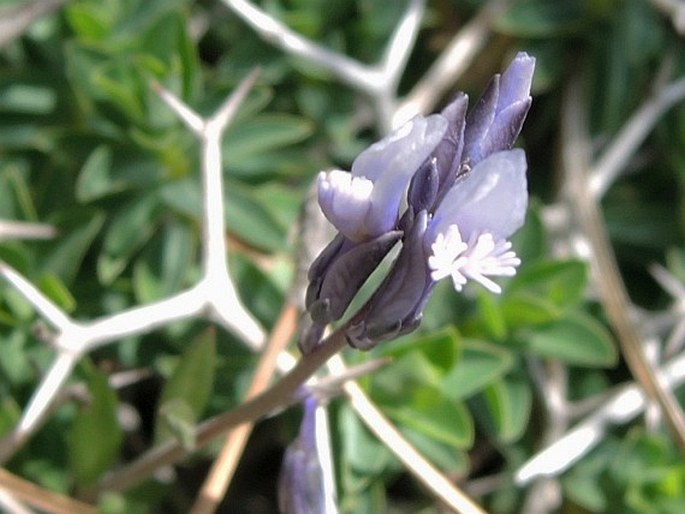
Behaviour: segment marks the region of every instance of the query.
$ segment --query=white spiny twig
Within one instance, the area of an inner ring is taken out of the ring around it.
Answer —
[[[516,472],[515,479],[521,487],[540,477],[553,477],[563,472],[594,448],[605,436],[610,425],[629,421],[647,408],[648,401],[636,384],[624,387],[610,397],[601,407],[594,409],[592,414],[534,456]],[[589,185],[595,198],[600,198],[623,171],[644,140],[664,113],[685,98],[685,78],[660,88],[638,108],[602,155],[591,168]],[[658,375],[661,385],[669,391],[685,382],[685,353],[681,355],[662,367]],[[682,301],[685,288],[662,268],[652,267],[652,273],[659,282],[676,300],[677,305]],[[680,333],[678,323],[673,331]]]
[[[662,266],[655,264],[650,267],[649,271],[662,288],[673,298],[674,302],[670,309],[674,324],[671,333],[665,343],[663,353],[667,358],[679,352],[685,342],[685,309],[685,285],[679,280],[668,270]]]
[[[0,240],[7,239],[49,239],[54,238],[57,232],[54,227],[44,224],[24,222],[4,220],[0,220]]]
[[[409,0],[409,5],[402,18],[397,25],[380,62],[373,65],[361,63],[349,57],[330,50],[300,35],[247,0],[222,0],[227,6],[247,23],[264,39],[290,54],[303,58],[327,71],[343,82],[371,96],[375,101],[381,127],[385,132],[392,128],[394,114],[396,106],[396,89],[417,35],[424,8],[424,0]]]
[[[20,36],[36,21],[40,18],[53,12],[61,7],[68,0],[30,0],[32,1],[0,6],[0,47],[4,46]]]
[[[55,330],[53,344],[57,354],[28,403],[17,426],[0,444],[0,461],[5,460],[15,452],[39,426],[68,379],[74,366],[84,354],[100,346],[130,335],[143,334],[177,320],[207,315],[238,336],[253,349],[260,347],[264,340],[264,332],[258,323],[242,304],[230,276],[226,260],[225,226],[223,206],[222,166],[220,140],[228,125],[256,78],[256,71],[246,78],[226,102],[209,119],[204,120],[171,94],[157,86],[160,95],[166,102],[202,141],[203,216],[203,276],[195,286],[165,299],[86,322],[75,322],[27,280],[9,266],[0,262],[0,275],[32,304],[35,309]]]
[[[328,410],[325,403],[318,403],[315,409],[315,437],[316,451],[322,472],[322,479],[324,502],[324,512],[320,514],[338,514],[335,475],[335,465],[333,458],[330,430],[328,420]]]
[[[464,73],[475,57],[483,47],[490,33],[494,19],[505,10],[511,0],[490,0],[486,6],[454,36],[443,52],[405,98],[399,104],[393,116],[393,126],[398,126],[418,114],[424,114],[433,109],[441,98],[449,89],[453,87],[458,78]]]
[[[685,99],[685,79],[680,79],[670,84],[657,90],[656,94],[646,100],[640,108],[635,111],[609,146],[595,164],[590,175],[590,191],[600,199],[631,160],[641,144],[651,132],[656,124],[663,115],[676,104]]]
[[[24,505],[10,494],[4,490],[0,488],[0,511],[4,512],[8,514],[34,514],[34,511],[33,511]]]
[[[624,423],[632,419],[645,409],[649,402],[637,384],[633,383],[622,387],[604,404],[560,438],[539,452],[518,469],[515,475],[516,482],[520,485],[525,485],[537,477],[558,475],[566,470],[585,455],[601,441],[610,425]],[[657,375],[664,387],[673,390],[685,381],[685,352],[670,361],[659,370]]]
[[[568,369],[558,361],[549,361],[545,363],[531,357],[528,361],[528,368],[537,390],[541,392],[540,397],[545,410],[545,422],[541,439],[542,444],[549,445],[562,436],[567,429],[570,415],[570,411],[568,399]],[[528,514],[543,514],[557,511],[562,501],[561,484],[555,479],[551,477],[542,477],[534,482],[527,492],[522,511]]]
[[[651,3],[658,9],[667,15],[670,16],[675,29],[681,35],[685,35],[685,2],[682,0],[651,0]]]

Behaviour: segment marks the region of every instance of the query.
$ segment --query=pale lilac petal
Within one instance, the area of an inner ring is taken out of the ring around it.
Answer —
[[[444,198],[437,210],[430,228],[430,243],[434,241],[439,232],[446,233],[450,225],[456,224],[463,235],[468,238],[473,233],[491,233],[497,239],[505,239],[521,227],[524,221],[528,201],[526,174],[526,160],[524,150],[516,149],[494,154],[480,163],[466,176],[456,183]]]
[[[357,177],[371,177],[374,182],[374,187],[371,196],[372,206],[366,218],[364,228],[367,234],[373,237],[392,229],[396,223],[402,198],[412,177],[440,142],[447,129],[448,121],[442,116],[438,114],[424,118],[417,116],[402,127],[365,151],[353,162],[352,174]]]
[[[279,511],[283,514],[300,514],[321,513],[325,512],[326,500],[322,468],[316,443],[316,412],[317,404],[315,398],[309,397],[305,400],[304,409],[304,414],[298,436],[288,447],[284,455],[278,486]]]
[[[374,185],[370,180],[360,177],[353,177],[350,173],[340,170],[334,170],[326,172],[321,172],[318,177],[318,201],[324,215],[340,232],[353,241],[363,241],[367,235],[364,230],[364,223],[371,207],[371,198]]]
[[[535,59],[524,52],[519,52],[509,66],[502,75],[500,81],[500,88],[497,111],[501,111],[513,104],[529,97],[530,91],[535,65]]]

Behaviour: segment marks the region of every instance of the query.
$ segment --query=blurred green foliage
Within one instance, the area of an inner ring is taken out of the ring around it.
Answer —
[[[198,143],[150,87],[156,81],[202,113],[212,112],[250,70],[259,65],[262,73],[223,141],[226,211],[232,272],[246,305],[268,329],[275,321],[291,278],[294,256],[291,230],[308,186],[318,170],[331,166],[348,167],[356,154],[377,137],[370,101],[310,64],[282,53],[263,41],[217,0],[71,0],[58,13],[39,20],[20,38],[0,49],[0,218],[54,224],[60,235],[47,242],[0,240],[0,258],[15,267],[75,319],[87,319],[163,298],[192,284],[199,274],[201,192]],[[614,385],[629,379],[600,308],[588,293],[589,273],[583,261],[553,257],[553,241],[541,221],[542,202],[553,200],[557,192],[560,100],[569,76],[582,73],[594,138],[602,149],[649,94],[665,58],[676,78],[685,72],[684,44],[668,20],[646,0],[519,0],[497,21],[490,45],[455,87],[475,95],[519,48],[536,56],[535,101],[520,142],[528,154],[531,190],[537,199],[514,245],[524,263],[499,298],[473,289],[458,297],[448,285],[437,287],[420,331],[365,354],[349,353],[352,362],[388,355],[393,363],[361,381],[371,396],[411,442],[450,477],[475,478],[513,471],[540,447],[541,395],[527,365],[531,359],[552,359],[570,367],[570,398],[581,399],[605,393]],[[145,336],[134,336],[93,353],[81,363],[72,380],[86,386],[89,398],[63,402],[44,427],[8,465],[11,470],[48,488],[74,495],[96,482],[104,471],[141,453],[149,444],[175,436],[192,447],[189,429],[199,420],[229,408],[239,402],[256,359],[234,337],[200,322],[178,323]],[[657,311],[669,304],[645,270],[657,260],[685,281],[683,233],[685,217],[685,110],[679,106],[665,117],[602,204],[628,288],[639,306]],[[685,468],[666,434],[646,431],[639,420],[614,432],[563,477],[564,512],[682,512],[685,507]],[[331,405],[341,513],[440,512],[383,445],[370,435],[343,400]],[[393,0],[266,0],[257,3],[301,34],[368,64],[378,59],[406,3]],[[12,428],[53,354],[35,335],[38,318],[25,299],[0,282],[0,435]],[[226,512],[273,512],[279,454],[296,431],[297,416],[286,416],[258,428],[225,504]],[[171,484],[149,480],[128,493],[104,495],[100,503],[103,512],[184,512],[194,497],[212,448],[183,463]],[[450,37],[484,5],[484,1],[429,0],[423,28],[400,88],[407,91],[439,54]],[[492,512],[519,512],[527,491],[505,483],[478,500]],[[105,382],[113,371],[139,368],[151,371],[152,377],[115,392]],[[136,413],[138,424],[123,424],[119,416],[124,405]]]

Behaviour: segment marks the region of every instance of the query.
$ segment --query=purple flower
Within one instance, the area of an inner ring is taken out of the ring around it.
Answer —
[[[449,276],[456,290],[460,291],[469,280],[479,283],[494,293],[501,293],[501,288],[490,277],[514,275],[520,260],[511,249],[511,243],[507,240],[523,223],[527,206],[526,169],[525,155],[522,150],[510,150],[494,154],[482,161],[472,170],[462,175],[447,192],[432,216],[425,209],[419,212],[403,240],[403,247],[392,269],[362,310],[352,319],[347,334],[351,345],[360,349],[371,349],[379,340],[392,338],[414,330],[420,322],[423,309],[436,282]]]
[[[298,436],[286,449],[279,478],[278,491],[279,509],[282,514],[326,514],[334,511],[335,499],[330,496],[335,493],[325,486],[325,481],[320,452],[317,443],[317,400],[311,396],[307,396],[304,401],[304,413]]]
[[[531,103],[530,90],[535,64],[535,59],[522,52],[517,55],[502,76],[496,75],[492,78],[483,95],[467,118],[464,136],[464,158],[472,167],[492,153],[511,148],[521,129]]]
[[[436,282],[449,277],[458,292],[469,281],[475,281],[496,294],[502,290],[492,277],[513,276],[520,262],[507,239],[523,224],[527,207],[526,159],[523,150],[511,149],[519,133],[531,103],[530,91],[535,59],[520,52],[502,76],[494,76],[475,108],[466,116],[468,98],[461,93],[439,114],[426,118],[416,117],[411,124],[364,151],[353,164],[351,176],[340,179],[334,171],[319,178],[320,204],[327,217],[341,232],[336,249],[325,251],[313,266],[310,278],[317,289],[316,301],[307,304],[320,332],[322,323],[339,318],[363,283],[394,243],[401,236],[402,248],[391,270],[365,305],[348,323],[347,334],[350,344],[361,349],[371,348],[379,341],[412,331],[419,325],[424,307]],[[398,221],[398,207],[406,190],[408,208]],[[335,317],[321,316],[317,309],[323,298],[328,316],[334,311]],[[327,281],[347,284],[348,288],[332,286],[322,295]],[[335,303],[335,292],[345,288],[342,302]],[[371,257],[359,245],[370,245]],[[323,268],[319,259],[327,260]]]
[[[306,294],[305,304],[314,324],[300,339],[300,348],[305,354],[316,344],[325,324],[340,318],[360,288],[394,245],[401,239],[402,232],[397,229],[401,203],[409,183],[416,171],[441,142],[448,127],[447,119],[439,115],[416,117],[360,154],[353,163],[351,173],[340,170],[321,172],[318,178],[318,191],[319,203],[326,217],[339,230],[339,234],[322,252],[309,269],[308,277],[310,282]]]
[[[394,229],[397,219],[402,198],[413,175],[440,142],[448,127],[446,119],[438,114],[425,118],[418,116],[364,151],[353,162],[351,172],[336,170],[320,173],[318,179],[318,196],[321,209],[330,222],[348,239],[355,242],[369,241]]]

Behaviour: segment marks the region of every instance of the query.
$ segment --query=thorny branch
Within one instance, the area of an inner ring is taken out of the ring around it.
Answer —
[[[510,0],[490,0],[473,19],[466,24],[453,38],[443,52],[405,98],[401,100],[393,116],[392,126],[399,126],[417,114],[429,112],[435,107],[443,95],[455,84],[458,79],[467,69],[478,53],[484,46],[491,32],[491,28],[495,19],[504,12],[511,2]]]
[[[41,424],[50,407],[61,391],[75,365],[83,355],[102,345],[118,340],[128,335],[146,333],[171,322],[207,314],[227,329],[234,332],[254,348],[261,346],[264,336],[263,330],[241,303],[229,274],[226,260],[225,231],[222,192],[222,167],[220,151],[220,140],[229,123],[256,78],[256,72],[249,75],[212,117],[205,121],[188,109],[183,119],[200,138],[203,146],[202,172],[204,191],[204,204],[203,229],[204,233],[203,276],[195,286],[166,299],[88,322],[75,322],[27,280],[9,266],[0,261],[0,275],[27,299],[56,332],[53,342],[57,356],[32,396],[17,426],[0,444],[0,463],[9,458]],[[171,95],[161,93],[163,98],[172,104]]]
[[[576,77],[570,84],[565,100],[562,119],[562,131],[565,142],[562,151],[562,156],[569,197],[573,199],[571,206],[581,229],[590,246],[592,254],[591,264],[604,308],[615,331],[624,357],[632,373],[648,394],[661,408],[668,429],[677,447],[685,456],[685,417],[672,392],[660,384],[653,368],[645,355],[643,335],[630,317],[631,305],[606,233],[603,220],[595,197],[592,193],[588,177],[590,166],[590,154],[584,114],[580,79]]]
[[[638,382],[621,387],[587,417],[531,458],[516,471],[515,479],[518,484],[523,485],[538,477],[545,477],[558,475],[567,469],[600,442],[611,424],[626,423],[645,410],[649,401]],[[665,388],[674,389],[685,383],[685,353],[682,353],[658,369],[657,376]]]
[[[417,35],[424,8],[424,0],[410,0],[408,7],[390,39],[381,62],[374,65],[368,65],[327,49],[295,32],[279,21],[273,18],[247,0],[221,0],[255,30],[261,37],[291,54],[305,59],[328,71],[340,80],[365,93],[374,99],[378,113],[378,118],[382,129],[385,133],[392,127],[396,98],[396,89]]]
[[[16,430],[0,444],[0,460],[9,457],[36,430],[79,358],[92,349],[130,334],[144,333],[173,321],[208,313],[222,325],[237,332],[254,350],[261,347],[266,336],[239,302],[226,265],[220,159],[218,142],[251,82],[252,76],[210,120],[204,120],[166,91],[158,89],[159,93],[201,140],[203,145],[204,223],[204,277],[196,286],[167,299],[86,323],[78,323],[68,317],[24,278],[4,263],[0,263],[0,273],[57,331],[53,342],[58,356],[33,396]],[[493,17],[509,2],[493,0],[455,38],[425,77],[403,101],[397,102],[396,88],[417,32],[424,5],[423,0],[412,0],[393,36],[380,63],[370,66],[326,49],[302,37],[245,0],[223,0],[225,4],[240,16],[261,35],[286,51],[315,63],[342,81],[372,97],[376,104],[381,125],[385,131],[415,113],[429,110],[479,51],[487,37]],[[519,471],[517,477],[521,484],[534,477],[557,474],[581,455],[602,437],[608,422],[624,422],[644,408],[647,401],[635,384],[619,393],[602,408],[555,442]],[[596,165],[589,179],[582,186],[594,203],[610,185],[661,115],[685,96],[683,81],[678,81],[663,89],[636,113]],[[660,371],[661,385],[651,377],[649,363],[645,364],[646,382],[666,406],[665,413],[672,415],[680,410],[668,402],[669,391],[685,379],[682,375],[685,364],[681,355]],[[210,420],[197,429],[205,442],[235,423],[255,419],[254,403],[259,403],[262,415],[272,406],[283,406],[281,397],[273,403],[248,402],[217,420]],[[125,473],[135,471],[129,480],[150,472],[161,462],[170,462],[172,454],[179,458],[178,449],[153,449],[132,467],[107,476],[100,485],[114,484],[118,488],[127,486]],[[351,381],[343,387],[363,420],[372,427],[374,416],[365,414],[363,392]],[[465,512],[479,512],[479,508],[457,494],[454,504],[445,499],[454,493],[453,485],[445,480],[445,493],[435,493],[454,508],[461,502]],[[672,15],[675,23],[682,17],[674,0],[651,0]],[[292,369],[294,359],[286,353],[279,356],[279,369]],[[51,237],[49,227],[33,228],[28,237]],[[0,238],[4,232],[14,238],[23,234],[5,224],[0,224]],[[385,421],[377,431],[384,441],[392,426]],[[294,388],[293,373],[303,380],[303,373],[294,371],[283,380]],[[567,155],[567,166],[579,170],[580,163]],[[400,460],[411,459],[413,447],[403,455],[400,449]],[[579,126],[567,127],[572,136],[579,136]],[[623,297],[623,315],[628,312],[628,299]],[[631,320],[619,319],[617,325],[631,325]],[[606,301],[620,305],[620,295]],[[221,299],[212,292],[223,288]],[[569,454],[569,440],[577,453]],[[588,438],[587,426],[593,427],[592,437]],[[231,307],[226,301],[226,290],[230,293]],[[639,343],[639,334],[627,338]],[[639,358],[630,360],[640,369]],[[434,484],[445,478],[438,474]],[[587,160],[580,168],[589,169]],[[558,459],[563,453],[572,458]],[[678,426],[677,418],[671,424]]]
[[[4,220],[0,220],[0,240],[5,239],[49,239],[54,237],[58,233],[52,226],[43,224],[12,221]]]

